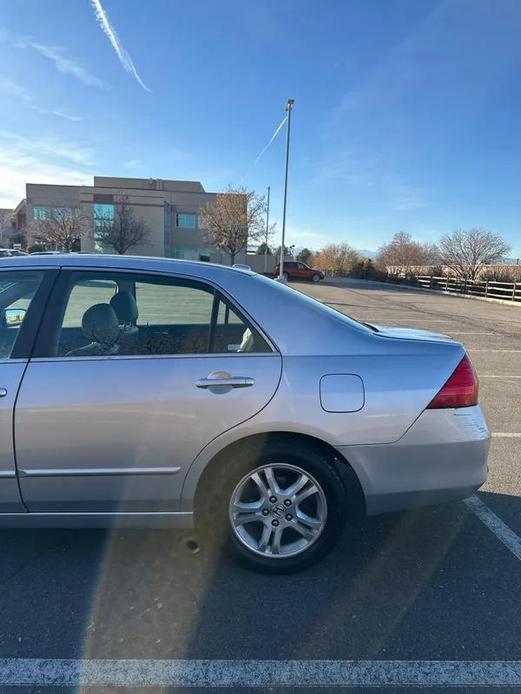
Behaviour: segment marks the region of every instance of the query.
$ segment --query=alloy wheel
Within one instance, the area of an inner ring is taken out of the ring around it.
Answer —
[[[307,550],[320,536],[325,526],[327,518],[327,504],[324,492],[318,481],[308,472],[296,466],[288,464],[272,464],[259,467],[242,478],[232,493],[229,506],[229,516],[233,531],[240,543],[254,553],[275,559],[294,556]]]

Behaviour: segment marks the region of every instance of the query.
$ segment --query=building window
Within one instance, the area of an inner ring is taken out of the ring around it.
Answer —
[[[98,203],[93,205],[93,209],[94,225],[97,228],[110,224],[114,221],[114,204],[104,204]]]
[[[38,220],[45,220],[50,218],[50,210],[48,207],[38,206],[34,206],[33,209],[33,219]]]
[[[200,261],[209,262],[213,251],[213,249],[209,247],[196,247],[176,246],[175,251],[175,258],[180,259]]]
[[[111,226],[114,221],[114,204],[99,203],[93,204],[94,236],[94,245],[96,252],[105,253],[109,254],[114,253],[114,249],[106,244],[101,244],[98,232],[99,230]]]
[[[51,213],[52,216],[59,219],[69,219],[72,215],[72,209],[69,207],[55,207],[57,208],[52,208]]]
[[[35,206],[33,209],[33,219],[38,220],[61,219],[69,218],[73,214],[78,217],[80,214],[79,208],[63,207],[57,207]]]
[[[176,226],[179,228],[197,228],[197,214],[176,214]]]

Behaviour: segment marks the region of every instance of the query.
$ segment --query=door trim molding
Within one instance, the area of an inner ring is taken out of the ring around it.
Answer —
[[[131,467],[125,468],[121,467],[77,468],[27,468],[19,470],[19,474],[24,477],[50,477],[73,476],[110,476],[133,475],[165,475],[176,474],[182,469],[178,466],[168,467]]]
[[[13,470],[0,470],[0,478],[15,478],[17,473]]]

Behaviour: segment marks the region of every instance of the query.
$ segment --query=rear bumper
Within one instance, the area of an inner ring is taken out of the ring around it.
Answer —
[[[487,475],[487,460],[490,441],[490,435],[480,406],[448,410],[425,410],[402,438],[395,443],[380,445],[342,446],[337,449],[350,464],[357,475],[364,493],[368,515],[400,510],[465,498],[470,495],[485,482]]]

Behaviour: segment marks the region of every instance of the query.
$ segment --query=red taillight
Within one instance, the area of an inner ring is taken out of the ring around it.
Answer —
[[[426,409],[453,408],[466,407],[476,405],[478,401],[479,384],[477,375],[467,355],[465,355],[458,365],[453,373],[445,384],[429,404]]]

